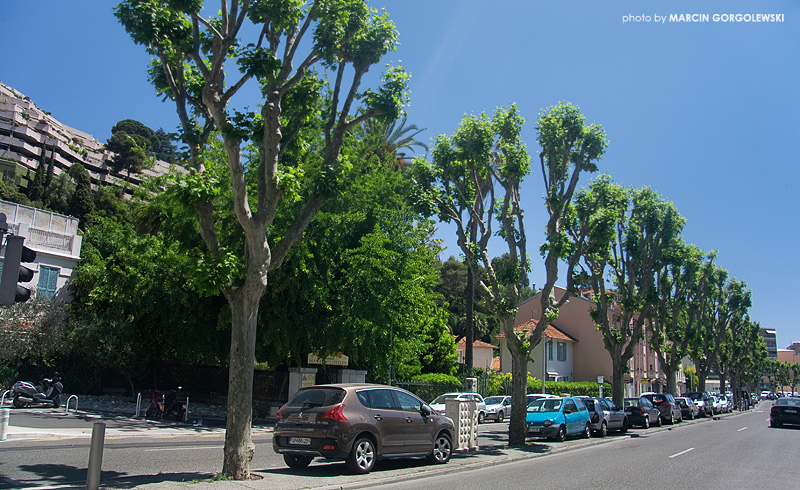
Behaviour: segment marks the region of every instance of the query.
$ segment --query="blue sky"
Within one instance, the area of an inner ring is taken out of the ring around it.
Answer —
[[[649,186],[674,203],[687,221],[683,238],[705,250],[719,250],[717,263],[752,288],[754,300],[751,316],[765,327],[777,329],[780,349],[800,339],[800,323],[796,319],[793,280],[800,275],[796,251],[800,220],[795,209],[800,177],[797,161],[800,150],[800,97],[796,85],[800,77],[800,3],[793,1],[745,1],[723,0],[646,2],[611,0],[371,0],[371,7],[386,7],[400,32],[400,48],[385,59],[402,65],[412,74],[409,122],[428,129],[419,137],[426,142],[440,133],[452,134],[465,114],[476,114],[515,102],[527,120],[524,137],[532,154],[537,153],[534,124],[539,110],[566,100],[580,107],[588,121],[603,125],[611,145],[598,166],[618,183],[636,187]],[[146,79],[147,56],[142,47],[133,44],[110,12],[114,2],[90,1],[76,2],[0,0],[0,80],[25,94],[63,123],[93,134],[100,142],[108,139],[112,125],[124,118],[138,119],[152,128],[174,129],[177,121],[169,104],[160,102]],[[532,283],[543,283],[543,267],[536,253],[545,222],[541,183],[536,166],[524,185],[526,224],[533,262]],[[714,14],[753,15],[782,14],[782,22],[715,22]],[[670,22],[671,14],[708,14],[708,22]],[[253,107],[259,102],[250,90],[239,103]],[[454,243],[445,227],[440,237]],[[453,245],[446,254],[458,254]]]

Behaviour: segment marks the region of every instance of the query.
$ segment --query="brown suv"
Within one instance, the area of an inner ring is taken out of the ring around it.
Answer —
[[[369,384],[332,384],[302,388],[278,412],[273,441],[273,450],[283,455],[289,468],[300,469],[307,467],[315,456],[345,460],[349,468],[356,473],[367,473],[373,469],[376,460],[383,458],[412,457],[426,456],[433,463],[447,463],[451,457],[454,426],[450,418],[438,414],[413,394],[395,387]]]

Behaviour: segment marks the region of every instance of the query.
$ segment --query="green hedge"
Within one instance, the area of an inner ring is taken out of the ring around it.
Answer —
[[[599,384],[592,382],[558,382],[546,381],[546,393],[559,395],[564,394],[568,394],[572,396],[584,396],[599,397]],[[505,395],[511,395],[511,383],[512,377],[510,373],[490,373],[486,382],[486,396]],[[527,381],[527,393],[542,393],[541,380],[528,376]],[[603,383],[603,393],[605,397],[611,397],[611,387],[610,383]]]

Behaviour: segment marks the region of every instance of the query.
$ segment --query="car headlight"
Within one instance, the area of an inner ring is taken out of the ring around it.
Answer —
[[[546,420],[543,425],[545,427],[550,427],[552,424],[552,420]]]

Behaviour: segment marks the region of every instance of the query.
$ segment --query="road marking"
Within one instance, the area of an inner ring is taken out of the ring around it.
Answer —
[[[183,450],[188,450],[211,449],[223,449],[224,446],[176,446],[174,447],[156,448],[145,449],[144,452],[166,451]]]
[[[737,430],[737,432],[745,430],[749,429],[748,428],[746,425],[745,427],[743,427]]]
[[[695,449],[696,448],[690,448],[688,449],[683,451],[669,456],[670,459],[687,453]]]

